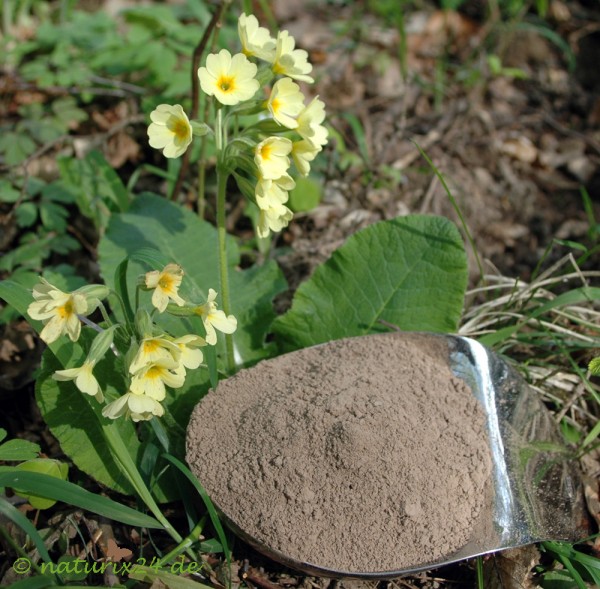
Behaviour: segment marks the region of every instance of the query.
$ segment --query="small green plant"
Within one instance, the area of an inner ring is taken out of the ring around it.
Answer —
[[[67,233],[68,205],[73,203],[73,195],[63,191],[55,184],[32,180],[21,192],[12,187],[9,182],[4,181],[0,187],[1,193],[0,202],[11,205],[16,227],[22,231],[18,245],[0,259],[0,271],[11,273],[19,267],[39,272],[47,258],[55,253],[64,255],[79,248],[81,244]]]

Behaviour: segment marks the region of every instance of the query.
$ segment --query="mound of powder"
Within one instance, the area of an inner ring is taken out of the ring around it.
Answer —
[[[187,462],[220,510],[236,526],[269,549],[301,562],[345,572],[386,572],[428,563],[449,555],[467,543],[486,501],[491,462],[483,409],[467,385],[451,372],[446,339],[416,334],[396,333],[341,340],[291,353],[261,363],[222,382],[195,407],[188,429]]]

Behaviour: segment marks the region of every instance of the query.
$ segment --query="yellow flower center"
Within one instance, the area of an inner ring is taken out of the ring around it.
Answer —
[[[164,369],[158,366],[152,366],[152,367],[148,369],[145,376],[149,379],[154,379],[161,378]]]
[[[65,319],[69,317],[73,314],[73,304],[70,298],[64,305],[57,308],[57,313],[60,317],[61,319]]]
[[[220,90],[225,93],[229,93],[235,91],[235,81],[234,77],[230,76],[221,75],[217,81],[217,85]]]
[[[279,99],[276,98],[272,100],[271,105],[272,110],[276,113],[280,109],[281,105],[281,103]]]
[[[221,75],[217,81],[217,88],[223,92],[227,94],[235,90],[235,79],[233,76],[229,76]]]
[[[260,150],[260,154],[261,158],[265,160],[269,160],[271,156],[272,149],[272,145],[266,144],[262,146]]]
[[[188,127],[184,121],[178,118],[173,125],[171,130],[176,137],[181,140],[188,138],[189,131]]]
[[[164,291],[171,291],[173,287],[174,280],[173,279],[170,275],[166,274],[161,276],[158,282],[158,286]]]
[[[152,353],[156,351],[160,347],[159,343],[155,340],[147,340],[149,341],[145,341],[143,345],[145,354],[146,353]]]

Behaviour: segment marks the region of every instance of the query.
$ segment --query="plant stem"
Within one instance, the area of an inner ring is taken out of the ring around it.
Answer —
[[[223,310],[228,317],[231,313],[231,311],[226,244],[225,209],[226,186],[228,175],[226,171],[221,168],[217,171],[218,177],[217,214],[217,225],[219,258],[220,287]],[[232,375],[235,371],[235,364],[233,352],[233,342],[231,334],[225,334],[226,352],[226,361],[228,372]]]
[[[476,558],[477,585],[478,589],[483,589],[485,580],[484,573],[483,564],[483,560],[481,556]]]
[[[205,517],[203,517],[186,537],[174,548],[167,554],[160,559],[159,564],[161,566],[169,563],[172,559],[177,557],[180,555],[191,546],[199,539],[205,523]]]
[[[216,214],[218,241],[218,248],[220,288],[223,310],[227,317],[231,312],[226,242],[226,189],[229,172],[224,157],[224,152],[226,145],[226,132],[223,122],[222,107],[217,110],[215,129],[216,147],[218,156],[217,169],[217,193]],[[235,371],[235,364],[233,352],[233,342],[231,334],[225,334],[227,371],[232,375]]]
[[[129,452],[129,450],[125,444],[115,423],[101,424],[105,439],[107,442],[113,457],[122,471],[126,476],[140,498],[158,521],[160,522],[164,529],[178,544],[182,542],[181,536],[164,516],[143,479]],[[186,553],[193,559],[197,556],[186,547]]]

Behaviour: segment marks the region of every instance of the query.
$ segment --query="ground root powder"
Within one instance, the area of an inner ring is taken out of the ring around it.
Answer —
[[[196,406],[188,429],[187,458],[190,466],[223,514],[244,532],[268,548],[298,561],[346,572],[385,572],[425,564],[448,556],[468,542],[488,497],[491,463],[483,410],[468,386],[451,372],[445,339],[400,333],[349,338],[267,360],[222,382]]]

